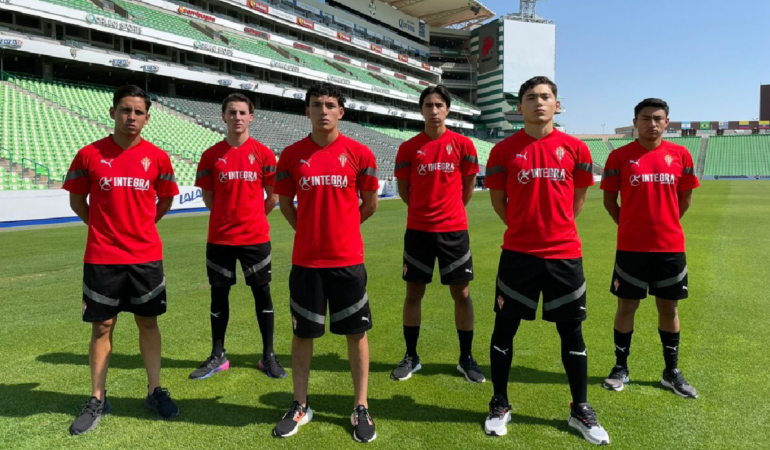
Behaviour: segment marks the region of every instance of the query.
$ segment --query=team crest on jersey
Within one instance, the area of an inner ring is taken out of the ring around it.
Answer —
[[[620,284],[618,279],[616,277],[613,282],[613,285],[616,292],[617,292],[619,288],[619,284]]]
[[[248,158],[251,165],[253,165],[256,159],[253,153],[249,153]]]
[[[671,155],[666,155],[664,159],[668,166],[670,167],[672,163],[673,159]]]
[[[557,158],[561,161],[563,158],[565,154],[565,152],[564,148],[560,146],[555,151]]]
[[[446,148],[447,154],[451,154],[451,153],[453,150],[454,149],[452,145],[450,144],[446,146]]]
[[[499,295],[497,298],[497,302],[499,310],[502,310],[504,303],[504,299],[502,295]]]
[[[347,163],[347,157],[345,154],[341,154],[339,157],[339,161],[340,161],[342,167],[345,167],[346,161]]]
[[[146,157],[141,160],[141,163],[144,168],[145,172],[147,172],[148,171],[151,164],[151,160],[147,157]]]

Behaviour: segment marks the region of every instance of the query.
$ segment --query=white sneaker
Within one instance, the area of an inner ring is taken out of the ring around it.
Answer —
[[[493,397],[489,405],[489,415],[485,421],[484,430],[487,435],[494,436],[503,436],[507,434],[507,424],[511,421],[510,406],[504,398],[498,395]]]
[[[609,436],[605,429],[598,423],[594,412],[590,404],[586,403],[581,403],[572,408],[568,420],[568,425],[573,428],[579,431],[589,443],[597,445],[607,445],[611,442]]]

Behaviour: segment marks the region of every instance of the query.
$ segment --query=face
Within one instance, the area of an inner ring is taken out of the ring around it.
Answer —
[[[227,124],[228,134],[232,133],[239,134],[246,132],[253,119],[253,113],[249,113],[249,105],[245,102],[229,102],[226,107],[225,111],[222,115],[223,121]]]
[[[426,126],[437,128],[443,126],[446,119],[449,113],[449,108],[443,98],[438,93],[434,93],[427,96],[424,100],[421,109],[421,113],[425,121]]]
[[[310,100],[310,104],[306,109],[306,115],[311,121],[313,129],[323,131],[330,132],[336,128],[338,122],[344,115],[344,108],[339,105],[338,100],[334,97],[324,95],[319,97],[311,96]]]
[[[120,101],[116,108],[110,108],[110,117],[114,120],[116,132],[130,136],[138,136],[144,127],[149,121],[150,117],[147,111],[144,98],[140,97],[123,97]]]
[[[634,120],[634,125],[637,129],[640,137],[646,140],[655,140],[661,137],[669,125],[669,119],[664,109],[657,107],[645,107],[640,111],[638,115]]]
[[[551,122],[555,114],[560,108],[560,103],[556,98],[552,91],[550,86],[546,84],[541,84],[535,86],[524,93],[523,97],[518,105],[518,110],[524,117],[526,123],[541,124],[545,124]]]

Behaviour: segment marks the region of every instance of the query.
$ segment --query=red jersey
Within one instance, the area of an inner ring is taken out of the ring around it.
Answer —
[[[399,179],[409,181],[410,187],[407,228],[416,230],[432,232],[447,232],[468,230],[467,216],[463,199],[463,180],[465,176],[478,174],[479,170],[476,149],[470,139],[447,129],[444,134],[435,141],[423,132],[402,144],[396,157],[395,176]]]
[[[636,141],[611,152],[606,163],[600,188],[603,190],[620,193],[622,205],[618,230],[617,249],[623,251],[648,252],[685,252],[684,235],[680,220],[678,192],[697,188],[700,184],[695,174],[693,160],[688,150],[684,147],[664,140],[655,150],[647,150]]]
[[[581,242],[577,232],[573,210],[575,189],[594,185],[591,156],[587,145],[581,141],[557,130],[538,140],[521,130],[499,143],[492,149],[487,166],[485,184],[488,188],[505,191],[508,199],[506,214],[508,227],[504,235],[503,249],[524,253],[547,259],[571,259],[582,257]]]
[[[138,144],[124,151],[110,136],[82,148],[76,155],[67,174],[63,188],[71,193],[89,196],[89,214],[88,235],[84,262],[92,264],[138,264],[162,260],[162,244],[155,225],[156,209],[156,196],[162,198],[173,197],[179,193],[170,159],[167,153],[143,139]]]
[[[364,263],[364,249],[360,228],[359,191],[377,191],[379,186],[376,171],[376,161],[371,149],[341,134],[334,142],[322,148],[308,137],[288,147],[281,153],[276,176],[275,193],[293,198],[296,194],[298,214],[292,259],[294,265],[315,268],[329,268],[350,266]]]
[[[195,186],[214,193],[214,198],[209,223],[208,242],[213,244],[238,246],[261,244],[269,241],[269,224],[265,213],[264,204],[265,197],[264,190],[265,186],[273,186],[276,168],[276,158],[271,150],[251,137],[238,148],[229,145],[225,139],[204,152],[198,166]]]

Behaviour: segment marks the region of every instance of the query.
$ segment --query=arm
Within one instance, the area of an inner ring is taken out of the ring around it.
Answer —
[[[397,179],[397,183],[398,191],[399,196],[406,205],[410,205],[409,204],[410,184],[408,180]]]
[[[507,200],[507,196],[506,192],[502,190],[490,189],[490,197],[492,205],[494,209],[497,214],[501,219],[505,225],[508,225],[507,220],[506,214]]]
[[[89,205],[87,201],[87,195],[85,195],[70,193],[69,196],[70,204],[71,208],[82,221],[87,225],[89,224]]]
[[[588,187],[584,187],[582,188],[575,188],[574,192],[573,209],[573,213],[575,218],[577,218],[581,211],[585,203],[587,196]]]
[[[282,213],[292,228],[296,231],[297,225],[297,210],[295,206],[293,201],[293,197],[281,195],[279,197],[279,203],[280,209]]]
[[[692,204],[692,190],[679,191],[678,193],[679,215],[681,219]]]
[[[173,203],[173,197],[166,197],[164,198],[159,198],[158,202],[156,205],[156,212],[155,223],[158,223],[169,210],[170,210]]]
[[[619,193],[615,191],[610,191],[604,190],[604,206],[615,223],[619,225],[620,207],[617,202]]]
[[[467,206],[473,194],[473,191],[476,184],[476,175],[474,174],[463,177],[463,205]]]
[[[266,195],[266,197],[264,201],[264,205],[265,215],[269,215],[275,207],[277,202],[277,195],[274,194],[274,186],[265,186],[264,188]]]
[[[360,191],[362,202],[359,208],[361,219],[361,223],[363,223],[368,219],[376,212],[378,205],[378,191]]]
[[[214,192],[209,190],[202,189],[202,199],[204,203],[205,207],[212,211],[214,199]]]

